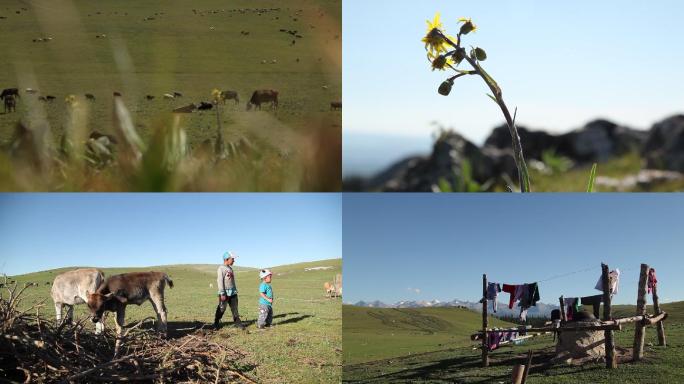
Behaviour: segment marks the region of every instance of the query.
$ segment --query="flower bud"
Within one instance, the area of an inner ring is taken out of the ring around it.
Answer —
[[[438,89],[438,93],[444,96],[448,96],[450,94],[454,81],[450,79],[447,79],[441,83]]]
[[[472,21],[468,20],[461,26],[460,30],[460,34],[465,35],[471,32],[476,28]]]
[[[475,55],[474,54],[475,58],[479,61],[483,61],[486,60],[487,56],[485,50],[481,48],[477,47],[474,51]]]
[[[457,50],[456,51],[452,56],[457,65],[458,64],[466,57],[465,49],[461,48]]]
[[[442,69],[446,66],[447,62],[447,58],[443,55],[438,55],[432,62],[432,66],[433,70],[436,69]]]

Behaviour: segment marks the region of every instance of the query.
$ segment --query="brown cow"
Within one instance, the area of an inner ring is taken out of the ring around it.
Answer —
[[[252,105],[254,105],[256,111],[256,108],[261,109],[261,104],[267,102],[271,102],[271,107],[276,110],[278,106],[278,91],[272,90],[257,90],[253,92],[253,93],[247,105],[246,109],[249,110],[251,109]]]
[[[330,103],[330,110],[341,110],[342,108],[342,102],[340,101],[335,101]]]
[[[95,293],[87,293],[87,303],[91,313],[93,322],[100,321],[105,311],[116,312],[116,327],[117,337],[115,349],[115,355],[117,355],[121,344],[121,336],[125,318],[125,309],[127,305],[132,304],[140,305],[146,301],[150,301],[157,315],[158,322],[157,329],[166,335],[167,321],[167,312],[164,303],[164,290],[166,283],[173,289],[173,282],[166,273],[151,271],[149,272],[134,272],[110,276],[99,286]]]

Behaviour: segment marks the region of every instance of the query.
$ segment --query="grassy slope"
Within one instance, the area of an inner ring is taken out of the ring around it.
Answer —
[[[418,380],[426,380],[434,382],[485,383],[509,382],[513,364],[523,364],[525,360],[525,353],[529,350],[549,352],[553,350],[553,343],[550,337],[540,337],[519,346],[506,346],[492,353],[492,367],[481,369],[479,351],[467,347],[450,349],[434,348],[434,352],[385,360],[376,360],[363,364],[349,365],[346,359],[347,351],[347,330],[346,319],[347,309],[345,305],[345,329],[344,333],[345,349],[345,358],[344,377],[345,381],[382,382],[410,382]],[[580,382],[603,383],[647,383],[684,382],[684,371],[681,367],[684,362],[684,302],[662,304],[662,309],[670,314],[665,326],[668,343],[667,348],[657,346],[657,336],[654,328],[647,328],[646,335],[645,360],[640,363],[621,363],[615,371],[604,370],[603,363],[572,367],[559,365],[545,369],[535,368],[531,373],[527,383],[576,383]],[[615,333],[617,347],[631,348],[633,341],[633,327],[628,325],[623,331]],[[394,329],[388,329],[375,322],[374,328],[366,331],[374,335],[376,343],[382,341]],[[455,322],[468,328],[454,331],[466,335],[479,328],[479,317],[475,313],[477,319],[463,323]],[[634,306],[615,306],[615,316],[626,316],[634,313]],[[470,342],[463,337],[460,341],[464,346]],[[539,365],[544,357],[540,356],[534,363]],[[441,341],[448,340],[445,334]]]
[[[323,283],[332,280],[335,274],[341,272],[341,258],[314,262],[272,267],[275,274],[272,284],[275,296],[274,311],[276,328],[258,332],[251,323],[246,334],[232,327],[226,327],[213,334],[214,341],[221,342],[248,353],[249,359],[259,364],[256,372],[260,382],[339,382],[341,374],[342,317],[340,300],[325,298]],[[187,322],[200,321],[206,323],[212,322],[217,302],[216,291],[216,266],[198,265],[176,265],[145,268],[103,268],[106,275],[139,270],[158,270],[167,272],[174,281],[175,288],[166,290],[166,301],[170,329],[188,327]],[[242,319],[252,323],[257,317],[258,283],[258,270],[251,268],[236,268],[237,280],[240,296],[239,307]],[[30,289],[25,305],[40,299],[46,299],[46,305],[41,310],[48,316],[54,316],[54,310],[49,296],[50,286],[44,283],[52,281],[60,269],[16,276],[19,283],[28,281],[39,283],[39,287]],[[130,306],[127,312],[127,324],[154,314],[151,305],[146,303],[140,306]],[[331,270],[303,271],[309,266],[332,266]],[[85,315],[85,305],[76,306],[75,316]],[[113,327],[113,317],[108,318],[108,327]],[[223,319],[230,321],[230,312]]]
[[[533,191],[544,192],[584,192],[586,191],[591,165],[587,165],[559,174],[546,175],[539,172],[531,171],[531,181]],[[599,163],[597,167],[597,176],[609,177],[618,179],[637,174],[641,168],[641,159],[638,154],[632,153],[603,163]],[[684,190],[684,181],[676,181],[659,184],[651,189],[639,187],[634,188],[633,192],[655,192],[678,191]],[[595,185],[595,192],[614,192],[614,189],[599,185]]]
[[[35,101],[38,96],[22,94],[16,114],[0,114],[0,144],[5,144],[12,135],[14,123],[21,117],[33,120],[44,114],[50,124],[54,143],[62,135],[66,121],[65,95],[91,93],[98,99],[89,104],[88,130],[107,131],[111,125],[112,91],[121,91],[143,138],[149,138],[153,129],[169,123],[171,109],[192,102],[209,101],[212,88],[237,90],[243,104],[222,106],[223,134],[227,143],[246,138],[260,150],[262,163],[277,168],[262,170],[262,176],[268,176],[268,172],[298,174],[309,153],[316,150],[310,141],[323,131],[341,132],[341,113],[328,111],[330,101],[341,99],[341,2],[296,0],[283,4],[275,0],[225,2],[217,0],[206,0],[194,2],[170,1],[161,6],[157,3],[126,0],[111,2],[73,1],[74,7],[58,7],[49,1],[33,1],[34,6],[18,15],[14,11],[27,6],[25,1],[7,0],[0,9],[0,37],[0,50],[8,64],[0,74],[0,87],[30,87],[57,97],[54,103],[44,104]],[[216,116],[212,111],[181,115],[181,125],[187,129],[189,145],[195,149],[202,141],[216,137]],[[254,89],[277,89],[280,93],[280,109],[276,112],[267,111],[246,113],[244,103]],[[250,8],[266,8],[282,7],[281,11],[262,14],[221,12],[196,15],[191,10]],[[292,35],[280,32],[280,28],[296,30],[303,36],[291,47]],[[160,96],[174,90],[181,91],[185,97],[175,100],[165,100]],[[254,189],[253,181],[245,177],[234,189]],[[32,43],[33,38],[53,36],[49,43]],[[285,186],[257,185],[262,189],[293,189]],[[146,101],[146,94],[156,95],[156,100]],[[95,35],[105,33],[108,38],[96,40]],[[142,21],[147,16],[154,16],[156,20]],[[240,35],[243,30],[251,32],[248,36]],[[299,15],[294,14],[300,9],[305,10]],[[128,58],[132,66],[126,69]]]
[[[369,308],[344,305],[343,311],[344,364],[351,364],[448,348],[469,345],[469,335],[481,327],[481,315],[465,309],[453,308],[392,309],[382,308]],[[490,325],[495,326],[503,326],[509,324],[490,317]]]

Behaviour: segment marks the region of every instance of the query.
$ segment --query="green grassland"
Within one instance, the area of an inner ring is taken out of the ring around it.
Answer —
[[[56,145],[66,129],[68,117],[65,97],[73,93],[85,107],[87,131],[112,132],[112,91],[121,92],[137,130],[146,142],[158,130],[170,125],[172,108],[210,100],[212,88],[237,91],[242,102],[237,106],[230,101],[220,107],[223,137],[227,144],[249,143],[251,152],[246,163],[214,171],[214,179],[227,180],[173,186],[176,189],[263,190],[340,190],[341,149],[319,146],[337,146],[341,141],[341,112],[330,110],[330,102],[341,100],[341,1],[296,0],[285,3],[273,0],[224,2],[219,0],[150,2],[131,0],[93,2],[77,0],[64,7],[49,1],[6,0],[0,9],[0,46],[6,65],[0,73],[0,88],[18,87],[38,89],[38,94],[21,94],[16,113],[0,114],[0,145],[7,146],[20,119],[29,124],[46,120],[50,127],[51,141]],[[217,121],[215,110],[179,115],[179,126],[185,129],[190,150],[197,152],[202,142],[216,139]],[[101,181],[97,183],[88,182],[40,184],[22,182],[5,169],[4,189],[18,190],[47,189],[121,190],[129,187]],[[274,89],[279,91],[279,109],[246,112],[245,103],[255,89]],[[180,91],[184,97],[171,100],[163,99],[162,94]],[[37,102],[38,95],[53,95],[57,99],[50,103]],[[84,99],[84,93],[92,93],[97,99],[92,103]],[[116,174],[110,169],[100,172],[110,179]],[[50,42],[31,42],[42,37],[52,37]],[[298,39],[279,29],[297,31]],[[147,94],[156,96],[154,100],[146,100]],[[255,9],[279,9],[259,12]]]
[[[481,315],[467,309],[443,307],[439,308],[404,309],[396,308],[370,308],[345,305],[343,309],[344,323],[343,341],[344,345],[343,351],[345,364],[350,364],[425,352],[457,346],[469,345],[470,334],[480,328],[482,319]],[[490,322],[491,326],[514,326],[511,324],[492,318]]]
[[[272,284],[274,295],[274,328],[259,331],[254,324],[257,316],[258,288],[259,282],[258,269],[235,267],[239,293],[239,308],[242,319],[248,324],[246,332],[231,326],[232,319],[228,310],[223,320],[228,322],[221,330],[206,333],[212,340],[245,352],[247,356],[245,364],[257,365],[254,372],[259,382],[339,382],[341,377],[342,343],[342,316],[340,299],[326,299],[323,287],[324,281],[332,281],[336,273],[341,273],[341,258],[273,267],[274,276]],[[216,265],[174,265],[143,268],[103,268],[105,275],[144,270],[155,270],[167,272],[174,282],[174,288],[165,290],[166,305],[168,310],[169,335],[173,335],[175,330],[211,324],[218,301],[216,286]],[[72,268],[63,268],[13,277],[20,284],[27,282],[38,283],[37,287],[30,287],[22,304],[27,306],[45,299],[45,304],[39,311],[54,319],[54,308],[49,294],[51,287],[45,283],[51,282],[58,273]],[[150,304],[145,303],[140,306],[127,306],[126,319],[127,325],[155,314]],[[86,305],[77,305],[75,309],[75,318],[88,315]],[[305,271],[306,267],[328,266],[332,269]],[[113,329],[113,316],[107,316],[106,328]],[[87,325],[88,330],[94,331],[94,326]]]
[[[662,309],[670,314],[665,324],[668,347],[657,346],[657,336],[654,328],[648,326],[646,333],[645,358],[640,363],[621,362],[616,370],[606,370],[603,363],[591,363],[580,366],[546,365],[554,350],[552,336],[543,336],[531,339],[520,345],[506,345],[491,353],[491,367],[482,368],[480,352],[468,336],[481,328],[481,315],[467,310],[453,310],[449,316],[449,308],[433,308],[412,310],[411,319],[431,318],[435,321],[446,321],[452,325],[452,329],[439,335],[431,332],[435,328],[427,327],[421,331],[425,320],[412,322],[414,330],[410,332],[406,326],[404,333],[413,334],[415,339],[403,345],[417,347],[410,353],[396,354],[397,345],[387,341],[392,333],[399,333],[396,322],[405,323],[411,321],[403,310],[344,307],[344,359],[343,378],[344,382],[394,382],[493,383],[509,382],[514,364],[525,364],[528,349],[534,351],[533,366],[527,383],[673,383],[684,382],[684,302],[661,304]],[[628,351],[632,348],[634,332],[632,325],[626,325],[622,331],[615,332],[616,345],[620,351]],[[616,317],[634,315],[634,306],[615,306],[614,313]],[[362,329],[369,341],[374,341],[371,349],[361,338],[347,337]],[[383,321],[378,321],[368,314],[373,311],[383,312]],[[421,347],[433,342],[433,348],[428,352]],[[359,357],[348,358],[349,351],[354,351]],[[357,321],[348,324],[348,314]],[[421,341],[419,336],[422,331],[425,341]]]

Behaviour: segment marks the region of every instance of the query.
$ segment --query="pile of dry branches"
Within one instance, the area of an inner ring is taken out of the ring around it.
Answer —
[[[5,287],[7,291],[0,293],[0,317],[2,333],[0,337],[0,377],[19,382],[118,382],[122,381],[171,382],[255,383],[245,372],[253,370],[255,366],[245,362],[245,354],[210,341],[204,335],[200,329],[176,338],[166,339],[143,325],[151,318],[142,320],[125,331],[123,346],[118,356],[113,358],[115,337],[107,332],[96,336],[91,329],[84,329],[90,322],[86,316],[71,324],[55,324],[55,320],[47,320],[39,314],[40,303],[21,311],[18,306],[28,285],[19,289],[16,284]]]

